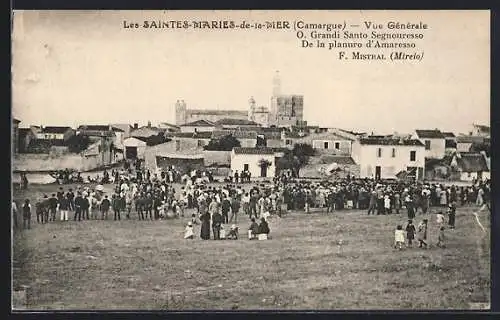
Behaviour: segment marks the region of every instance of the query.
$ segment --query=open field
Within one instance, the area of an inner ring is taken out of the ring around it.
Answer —
[[[365,212],[354,210],[330,214],[316,212],[309,215],[293,212],[281,219],[273,217],[270,223],[272,239],[268,241],[250,241],[245,238],[249,219],[240,216],[240,241],[203,241],[199,239],[199,226],[195,228],[196,238],[190,241],[182,239],[184,226],[188,218],[162,221],[138,221],[133,213],[133,220],[111,221],[56,222],[37,226],[35,215],[31,230],[17,232],[14,237],[14,288],[28,285],[26,309],[300,309],[469,309],[472,302],[490,302],[490,245],[488,216],[484,211],[481,216],[488,233],[484,235],[470,213],[477,208],[458,208],[457,213],[457,230],[447,230],[447,249],[441,249],[434,246],[427,250],[415,248],[397,251],[392,248],[394,230],[397,224],[406,222],[406,215],[367,216]],[[55,186],[33,186],[27,194],[15,194],[17,200],[27,196],[34,200],[34,193],[56,190]],[[432,216],[429,230],[430,244],[437,243],[437,229]],[[340,248],[337,244],[342,240],[344,244]]]

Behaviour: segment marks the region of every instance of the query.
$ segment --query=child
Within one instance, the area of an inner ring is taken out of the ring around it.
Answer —
[[[29,199],[26,199],[24,204],[23,207],[23,228],[26,229],[26,224],[27,226],[27,228],[30,229],[31,213],[31,207]]]
[[[441,228],[443,226],[444,220],[444,216],[442,211],[439,211],[436,216],[436,222],[439,228]]]
[[[449,206],[448,210],[449,222],[448,222],[450,229],[455,229],[455,220],[456,210],[456,206],[454,202],[452,202]]]
[[[423,247],[427,248],[428,247],[426,242],[427,238],[427,224],[428,220],[426,219],[424,219],[418,226],[418,234],[419,248],[423,248]]]
[[[237,240],[238,238],[238,228],[234,223],[231,227],[227,238],[233,240]]]
[[[194,238],[194,234],[193,227],[191,222],[188,222],[188,223],[185,229],[184,239],[192,239]]]
[[[162,201],[160,205],[158,207],[158,212],[159,218],[160,220],[165,218],[166,214],[165,212],[166,210],[165,205],[165,201]]]
[[[388,194],[387,193],[384,197],[384,208],[386,213],[389,214],[391,213],[391,202],[390,198]]]
[[[220,228],[220,240],[224,240],[226,239],[226,235],[225,230],[223,225],[221,225]]]
[[[258,224],[255,222],[255,218],[252,217],[251,222],[251,224],[248,230],[248,236],[249,240],[255,239],[258,232]]]
[[[416,232],[415,226],[412,224],[412,220],[408,220],[408,224],[406,228],[408,243],[408,247],[412,247],[412,241]]]
[[[404,232],[401,225],[398,225],[396,230],[395,233],[394,247],[397,249],[402,250],[402,247],[405,242]]]
[[[175,202],[175,209],[176,217],[184,216],[182,210],[181,212],[181,208],[178,202]]]
[[[437,246],[441,248],[445,248],[445,243],[444,245],[445,237],[444,233],[445,227],[441,225],[439,233]]]
[[[196,218],[196,214],[193,213],[191,217],[191,222],[193,225],[198,224],[198,220]]]

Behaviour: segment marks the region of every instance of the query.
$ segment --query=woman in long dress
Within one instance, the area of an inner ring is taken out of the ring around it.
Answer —
[[[199,207],[200,211],[200,215],[201,225],[200,235],[201,239],[205,240],[209,240],[210,238],[210,224],[211,216],[209,212],[207,210],[206,203],[205,205],[204,200],[202,200]]]

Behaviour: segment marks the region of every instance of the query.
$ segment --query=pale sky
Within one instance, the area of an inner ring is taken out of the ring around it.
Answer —
[[[490,124],[490,13],[486,11],[360,11],[213,12],[117,11],[27,11],[14,14],[13,53],[13,116],[21,120],[21,126],[38,125],[68,125],[121,123],[174,122],[174,105],[177,99],[185,99],[188,108],[248,110],[248,98],[253,96],[258,104],[269,107],[274,72],[280,70],[283,94],[304,94],[304,117],[308,124],[382,133],[411,132],[416,128],[428,129],[438,128],[456,133],[469,131],[472,123]],[[294,31],[193,30],[145,29],[132,30],[123,28],[124,21],[159,20],[206,20],[225,19],[237,21],[302,20],[310,23],[333,22],[360,24],[364,21],[374,21],[385,24],[389,21],[428,23],[429,29],[415,51],[426,53],[422,62],[340,61],[337,52],[318,48],[301,48]]]

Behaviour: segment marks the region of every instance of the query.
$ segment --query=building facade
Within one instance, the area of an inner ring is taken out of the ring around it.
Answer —
[[[53,140],[66,141],[75,134],[74,130],[70,127],[46,126],[48,127],[43,127],[40,131],[36,133],[36,139],[41,140]]]
[[[236,172],[240,173],[244,171],[250,172],[252,178],[271,178],[275,176],[276,168],[276,152],[270,148],[234,148],[231,154],[231,172]]]
[[[442,159],[446,154],[446,141],[445,137],[441,131],[437,129],[432,130],[416,130],[414,135],[412,135],[412,138],[420,140],[424,144],[425,150],[425,157],[435,159]]]
[[[424,179],[425,159],[425,147],[419,140],[413,139],[404,140],[402,139],[376,138],[362,138],[352,144],[352,158],[360,167],[360,178],[390,179],[395,179],[398,173],[405,171],[411,176],[418,180]]]

